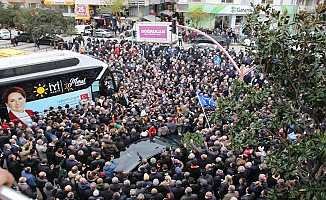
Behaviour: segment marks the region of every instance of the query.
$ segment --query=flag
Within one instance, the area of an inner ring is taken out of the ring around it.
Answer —
[[[90,98],[88,93],[85,93],[80,95],[80,100],[89,100]]]
[[[211,97],[205,96],[201,94],[197,93],[198,101],[199,99],[199,104],[203,107],[216,108],[216,104],[213,98]]]

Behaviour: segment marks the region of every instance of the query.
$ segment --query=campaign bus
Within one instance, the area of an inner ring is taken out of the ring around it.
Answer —
[[[71,107],[80,105],[80,103],[89,101],[100,95],[108,95],[117,90],[119,80],[110,70],[107,64],[94,58],[81,54],[69,51],[53,51],[0,59],[0,115],[1,119],[7,119],[11,121],[19,121],[27,124],[30,119],[28,116],[36,113],[42,113],[50,108],[65,107]]]

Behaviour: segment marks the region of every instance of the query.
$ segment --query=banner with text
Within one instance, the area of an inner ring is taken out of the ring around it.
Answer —
[[[137,41],[142,42],[150,42],[167,43],[171,43],[172,39],[171,37],[171,33],[170,28],[171,22],[138,22],[140,23],[136,23],[136,29],[137,35],[136,37]]]

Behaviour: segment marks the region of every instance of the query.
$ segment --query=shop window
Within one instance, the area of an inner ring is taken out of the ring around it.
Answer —
[[[235,1],[233,0],[221,0],[222,3],[233,3]]]

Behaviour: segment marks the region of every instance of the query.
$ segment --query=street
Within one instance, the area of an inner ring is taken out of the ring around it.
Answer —
[[[40,49],[36,48],[34,43],[27,43],[21,42],[17,45],[19,46],[13,46],[10,42],[10,40],[0,40],[0,49],[9,48],[18,50],[22,50],[27,52],[31,52],[48,51],[55,50],[51,47],[46,45],[40,45]]]

